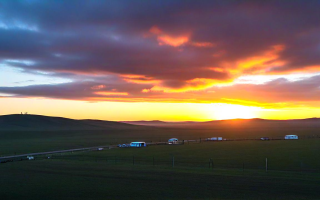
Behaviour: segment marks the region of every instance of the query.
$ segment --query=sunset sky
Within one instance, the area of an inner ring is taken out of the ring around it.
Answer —
[[[180,1],[176,0],[142,1],[135,0],[97,1],[88,0],[74,1],[55,1],[31,0],[9,1],[2,0],[0,4],[0,115],[27,112],[34,114],[68,117],[78,119],[89,118],[120,121],[136,120],[197,121],[238,118],[293,119],[301,118],[320,117],[320,1],[231,1],[226,0],[204,1]]]

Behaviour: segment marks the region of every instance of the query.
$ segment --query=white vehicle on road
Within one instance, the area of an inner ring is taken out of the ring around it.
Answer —
[[[30,160],[34,160],[34,157],[32,156],[27,156],[27,159]]]

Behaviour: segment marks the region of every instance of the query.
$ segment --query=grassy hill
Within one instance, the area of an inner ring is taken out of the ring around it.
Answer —
[[[77,120],[59,117],[53,117],[38,115],[30,115],[15,114],[11,115],[6,115],[0,116],[0,130],[24,130],[22,131],[31,130],[90,130],[113,129],[133,129],[142,128],[137,126],[118,122],[107,121],[97,120]]]
[[[277,126],[288,127],[320,127],[320,118],[299,119],[291,120],[269,120],[257,118],[252,119],[239,119],[221,120],[217,120],[201,122],[188,121],[182,122],[167,122],[155,120],[151,121],[123,121],[126,123],[135,125],[139,125],[159,127],[192,128],[199,128],[208,129],[221,127],[225,128],[230,127],[228,128],[237,127],[273,127]]]

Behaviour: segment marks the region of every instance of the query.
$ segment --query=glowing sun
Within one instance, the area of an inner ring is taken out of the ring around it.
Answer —
[[[258,111],[262,110],[262,109],[258,107],[246,106],[230,104],[220,103],[214,103],[216,104],[212,104],[210,111],[212,117],[218,120],[233,119],[238,119],[236,118],[244,119],[257,118],[258,116]]]

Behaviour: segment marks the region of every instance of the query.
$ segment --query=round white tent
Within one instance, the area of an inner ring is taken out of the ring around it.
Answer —
[[[285,138],[287,140],[294,139],[298,139],[298,136],[296,135],[286,135]]]
[[[169,145],[170,144],[174,144],[178,142],[178,139],[176,138],[172,138],[168,140]]]

